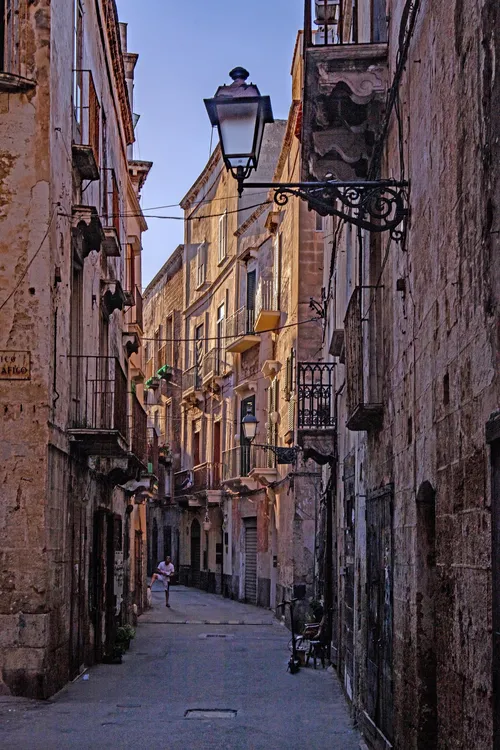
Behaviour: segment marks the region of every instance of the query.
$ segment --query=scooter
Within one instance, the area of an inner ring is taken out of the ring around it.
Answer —
[[[283,607],[283,610],[287,604],[290,609],[290,617],[292,641],[292,653],[288,662],[287,670],[292,674],[294,674],[298,672],[300,668],[300,662],[297,653],[294,620],[294,603],[299,600],[295,598],[290,600],[291,601],[284,600],[278,606],[278,608]]]

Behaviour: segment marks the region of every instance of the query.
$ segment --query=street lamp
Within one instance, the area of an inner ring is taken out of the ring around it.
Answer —
[[[258,421],[254,414],[252,412],[252,408],[250,404],[247,407],[247,414],[243,417],[242,422],[242,426],[243,434],[248,443],[252,443],[256,436]]]
[[[229,74],[234,82],[228,86],[224,85],[219,87],[213,99],[204,100],[213,127],[217,125],[224,162],[227,168],[238,181],[242,192],[242,182],[257,168],[265,125],[274,122],[270,98],[269,96],[261,96],[257,85],[245,83],[250,73],[241,67],[236,67]]]
[[[270,451],[276,456],[277,464],[288,464],[295,463],[300,448],[296,446],[288,448],[266,444],[253,444],[256,436],[258,421],[252,410],[252,406],[248,403],[246,416],[242,418],[242,430],[245,440],[251,445],[255,447]]]
[[[373,232],[390,231],[393,239],[401,239],[402,231],[398,227],[407,215],[405,183],[393,180],[349,181],[342,182],[329,179],[322,182],[274,183],[247,183],[246,187],[260,189],[270,189],[274,191],[274,201],[281,206],[285,205],[292,195],[307,201],[310,208],[322,215],[338,216],[348,223]],[[237,181],[239,196],[243,193],[245,180],[257,169],[265,125],[274,121],[269,96],[261,96],[257,85],[245,83],[250,73],[242,67],[236,67],[229,74],[233,80],[233,84],[220,86],[212,99],[206,99],[205,104],[212,126],[217,126],[223,160],[226,167]]]

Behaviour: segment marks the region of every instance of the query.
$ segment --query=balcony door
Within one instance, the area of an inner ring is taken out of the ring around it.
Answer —
[[[223,303],[217,308],[217,330],[216,334],[217,338],[216,347],[216,354],[215,371],[219,376],[221,373],[221,363],[224,344],[225,312],[225,304]]]
[[[242,399],[240,410],[240,476],[247,476],[250,471],[250,446],[245,437],[243,432],[242,421],[247,413],[255,414],[255,395]]]
[[[215,489],[219,487],[221,478],[221,469],[222,457],[221,448],[222,444],[221,439],[221,421],[214,422],[213,443],[213,488]]]
[[[246,304],[247,312],[246,329],[245,333],[253,333],[255,316],[256,298],[257,270],[252,270],[247,272],[247,291]]]

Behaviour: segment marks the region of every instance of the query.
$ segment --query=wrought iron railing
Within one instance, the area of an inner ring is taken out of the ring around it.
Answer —
[[[134,298],[135,304],[132,309],[131,313],[132,317],[132,322],[138,326],[143,330],[143,298],[140,290],[137,284],[132,291]]]
[[[131,451],[142,463],[146,464],[147,460],[147,413],[137,397],[135,393],[131,393],[131,424],[130,435]]]
[[[183,372],[182,377],[182,389],[183,393],[193,390],[201,390],[202,386],[202,369],[200,365],[196,365]]]
[[[225,481],[239,477],[243,477],[248,476],[253,469],[260,468],[266,468],[267,469],[276,467],[276,456],[270,451],[258,446],[250,445],[241,445],[241,446],[224,451],[222,455],[222,480]]]
[[[174,478],[174,490],[176,496],[182,496],[189,493],[194,491],[193,471],[189,469],[185,469],[175,473]]]
[[[118,359],[114,357],[75,355],[71,356],[72,370],[71,378],[72,396],[70,423],[70,428],[96,430],[117,430],[126,440],[128,435],[127,424],[127,379]]]
[[[257,288],[255,306],[255,317],[256,319],[261,311],[274,311],[278,310],[277,290],[273,279],[261,278]]]
[[[305,46],[318,45],[326,46],[383,42],[387,39],[387,26],[385,0],[371,0],[371,2],[360,2],[360,0],[305,0],[305,19],[304,26]],[[317,29],[313,30],[315,24]]]
[[[193,468],[193,491],[196,492],[206,490],[216,490],[220,488],[221,480],[221,463],[216,463],[206,462]]]
[[[297,391],[298,429],[333,429],[336,424],[334,412],[334,363],[302,362],[297,365]]]
[[[217,347],[210,350],[205,356],[202,363],[202,373],[203,379],[213,376],[221,376],[225,374],[227,367],[223,355],[223,351],[218,347]]]
[[[229,346],[237,339],[248,334],[254,334],[255,314],[255,309],[244,306],[228,317],[226,325],[226,346]]]
[[[113,228],[120,243],[122,242],[125,236],[125,224],[124,213],[121,209],[122,205],[118,182],[115,170],[111,168],[106,168],[102,170],[102,184],[101,188],[102,194],[102,210],[103,226],[108,229]]]
[[[95,161],[98,167],[100,158],[100,127],[101,109],[97,95],[91,70],[73,70],[74,87],[72,107],[73,115],[73,143],[78,146],[89,147],[92,151]]]

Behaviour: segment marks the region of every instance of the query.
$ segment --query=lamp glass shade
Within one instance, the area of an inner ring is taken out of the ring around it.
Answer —
[[[257,430],[258,422],[254,414],[248,412],[242,420],[242,424],[243,434],[245,438],[248,442],[252,442],[255,439]]]
[[[259,117],[259,101],[255,98],[244,99],[234,99],[227,101],[220,100],[216,105],[220,140],[225,162],[231,168],[244,167],[256,167],[258,156],[255,149],[256,143],[256,134],[260,128]]]

